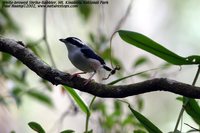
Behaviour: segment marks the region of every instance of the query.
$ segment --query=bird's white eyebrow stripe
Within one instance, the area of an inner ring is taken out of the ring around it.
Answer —
[[[76,38],[73,38],[74,40],[84,45],[86,44],[80,40]]]

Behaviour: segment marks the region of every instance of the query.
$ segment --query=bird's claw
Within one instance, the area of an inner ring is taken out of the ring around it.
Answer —
[[[82,77],[78,74],[74,74],[70,76],[70,80],[71,80],[75,77]]]
[[[107,80],[111,75],[110,73],[107,77],[101,79],[103,80]]]
[[[94,82],[94,79],[88,79],[84,81],[84,86],[91,82]]]
[[[70,80],[74,78],[75,77],[81,77],[80,74],[85,74],[87,72],[79,72],[77,73],[76,73],[72,75],[71,74]]]

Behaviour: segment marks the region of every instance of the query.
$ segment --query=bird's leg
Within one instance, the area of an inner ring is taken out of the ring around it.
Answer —
[[[88,72],[79,72],[74,74],[69,78],[72,79],[75,77],[80,77],[79,74],[86,74]]]
[[[96,71],[92,72],[94,73],[89,77],[89,80],[88,78],[85,82],[84,80],[84,85],[86,85],[90,82],[92,81],[92,77],[96,74]]]

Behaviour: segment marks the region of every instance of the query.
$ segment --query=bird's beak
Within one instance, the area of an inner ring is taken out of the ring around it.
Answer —
[[[65,39],[58,39],[62,42],[65,43]]]

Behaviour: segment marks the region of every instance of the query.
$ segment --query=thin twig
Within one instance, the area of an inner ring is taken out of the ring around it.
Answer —
[[[114,27],[114,31],[111,33],[115,33],[113,32],[118,31],[125,22],[129,15],[132,8],[132,6],[133,0],[131,0],[125,13],[123,17],[122,15],[122,17],[119,21],[115,28]]]
[[[47,27],[46,29],[47,25],[46,21],[47,19],[47,7],[44,8],[43,17],[43,39],[47,48],[49,55],[52,65],[52,66],[56,68],[56,65],[53,58],[49,43],[47,39]]]
[[[110,63],[113,70],[114,68],[112,55],[112,41],[114,36],[117,32],[116,30],[111,36],[109,46],[110,44]]]
[[[89,121],[91,114],[87,113],[86,120],[85,129],[85,133],[89,132],[88,131],[89,123]],[[96,98],[96,96],[94,96],[91,101],[89,105],[89,109],[91,110],[93,104]]]
[[[73,107],[75,106],[72,106],[68,107],[65,111],[65,113],[64,111],[58,119],[53,126],[53,128],[52,126],[48,132],[50,133],[55,131],[53,130],[56,130],[56,127],[59,133],[62,128],[64,120],[66,117],[66,116],[70,115],[74,115],[78,112],[76,110],[78,109]]]
[[[186,123],[183,123],[193,129],[195,131],[200,131],[199,129],[193,127]]]
[[[174,131],[174,133],[177,131],[179,123],[180,123],[181,117],[182,117],[185,110],[185,108],[183,107],[187,106],[188,102],[189,102],[189,98],[187,98],[185,102],[183,104],[180,112],[178,117]],[[198,69],[196,73],[195,77],[193,81],[192,86],[196,86],[195,85],[200,73],[200,65],[198,65]]]
[[[132,6],[133,0],[131,0],[127,9],[124,15],[123,17],[122,15],[122,17],[119,21],[114,29],[114,31],[113,31],[111,36],[110,39],[110,58],[111,66],[114,70],[112,55],[112,40],[114,36],[124,23],[128,17],[132,8]]]

